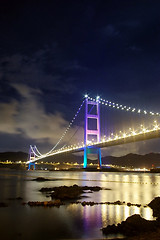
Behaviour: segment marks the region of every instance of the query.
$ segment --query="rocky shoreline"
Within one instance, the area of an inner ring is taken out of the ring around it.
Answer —
[[[102,190],[102,188],[98,186],[90,186],[92,187],[86,186],[79,186],[75,184],[72,186],[64,186],[49,188],[41,188],[40,190],[41,192],[49,194],[49,196],[53,199],[68,200],[79,199],[81,198],[81,194],[87,193],[97,192],[101,190]],[[109,190],[111,189],[107,189],[105,190]]]
[[[125,205],[129,207],[133,206],[140,207],[150,207],[153,211],[153,216],[156,220],[147,220],[143,218],[138,214],[135,214],[129,217],[124,221],[121,222],[121,223],[110,225],[101,229],[105,237],[107,237],[111,234],[122,234],[126,240],[155,240],[160,239],[160,197],[154,198],[149,204],[143,205],[139,204],[135,204],[128,202],[122,201],[124,202],[118,200],[114,202],[105,202],[83,201],[79,201],[83,196],[83,194],[97,192],[103,190],[112,190],[107,188],[102,188],[98,186],[79,186],[75,184],[72,186],[63,186],[48,188],[40,188],[40,192],[47,194],[51,199],[50,201],[30,201],[25,203],[21,197],[11,198],[8,199],[9,201],[14,200],[18,200],[23,205],[27,205],[31,207],[59,207],[63,205],[70,204],[80,204],[84,207],[87,206],[91,206],[103,204],[110,205]],[[10,205],[4,202],[0,202],[0,207],[7,207]],[[48,179],[39,178],[37,181],[48,181]]]
[[[153,211],[153,217],[156,217],[156,220],[147,220],[143,218],[138,214],[135,214],[129,217],[124,221],[116,225],[109,225],[105,228],[102,228],[102,231],[105,236],[107,236],[110,234],[122,234],[125,238],[126,239],[140,239],[138,240],[145,239],[160,239],[160,197],[156,197],[156,198],[152,200],[149,204],[143,206],[140,204],[133,204],[129,202],[128,203],[119,201],[120,200],[113,202],[104,202],[82,201],[83,202],[77,201],[73,201],[70,203],[75,204],[81,204],[83,207],[88,206],[92,206],[100,204],[104,204],[111,205],[109,204],[118,205],[126,205],[129,207],[133,206],[140,207],[150,207]],[[84,191],[88,191],[92,193],[94,191],[99,191],[103,189],[97,186],[93,187],[87,187],[89,186],[81,187],[76,185],[70,186],[72,187],[63,186],[51,188],[42,188],[40,191],[45,193],[50,192],[50,195],[52,199],[60,199],[59,204],[59,206],[65,203],[61,202],[68,199],[72,200],[79,199],[81,194],[86,192]],[[150,236],[150,238],[147,237]]]
[[[102,230],[103,234],[107,236],[107,235],[112,234],[116,234],[120,233],[124,235],[126,238],[124,239],[140,239],[138,240],[145,239],[143,240],[156,239],[156,240],[160,239],[160,197],[156,197],[146,206],[150,207],[153,211],[153,217],[157,218],[155,219],[157,220],[147,220],[143,218],[138,214],[135,214],[129,217],[124,221],[116,225],[115,224],[111,225],[106,226],[108,227],[102,228]]]

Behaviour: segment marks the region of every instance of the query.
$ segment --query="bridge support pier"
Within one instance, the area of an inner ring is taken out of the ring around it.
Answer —
[[[33,169],[34,171],[36,167],[35,166],[35,159],[36,155],[35,157],[36,146],[31,146],[30,144],[29,155],[29,161],[28,170],[30,170],[33,165]]]
[[[84,150],[84,163],[83,168],[87,168],[87,163],[88,155],[90,154],[94,155],[92,154],[96,154],[98,157],[98,167],[96,168],[100,169],[101,167],[101,148],[97,148],[93,147],[94,148],[90,147],[85,147]]]
[[[87,147],[85,147],[84,150],[84,159],[83,168],[86,168],[87,166]]]
[[[86,96],[85,113],[85,118],[84,137],[84,146],[85,144],[84,151],[84,159],[83,168],[87,168],[87,158],[88,154],[97,154],[98,156],[98,169],[102,168],[101,167],[101,149],[99,148],[94,147],[90,146],[86,146],[92,141],[91,138],[94,138],[95,141],[100,142],[100,111],[99,102],[99,98],[97,97],[96,101],[94,101],[88,100],[88,96]],[[91,122],[92,120],[93,122],[93,123]],[[91,113],[92,112],[94,113]]]
[[[98,168],[100,169],[102,164],[101,159],[101,148],[99,148],[98,151]]]
[[[31,169],[33,165],[33,170],[35,170],[36,169],[35,164],[35,162],[30,162],[28,166],[28,170],[32,170]]]

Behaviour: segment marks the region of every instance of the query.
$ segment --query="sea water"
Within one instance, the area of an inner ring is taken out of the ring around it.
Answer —
[[[95,172],[61,171],[20,171],[5,169],[0,170],[0,202],[4,202],[8,204],[8,207],[0,207],[0,238],[7,240],[15,240],[42,239],[46,240],[59,239],[102,239],[107,237],[102,234],[101,228],[108,225],[120,223],[128,217],[136,213],[149,220],[153,219],[152,214],[152,210],[148,207],[127,206],[127,202],[138,204],[146,205],[155,197],[160,195],[160,174],[142,173],[119,173]],[[39,191],[43,187],[64,186],[62,185],[70,186],[74,184],[81,186],[99,186],[104,189],[102,191],[82,194],[85,196],[80,201],[109,202],[113,202],[118,200],[125,201],[126,204],[122,205],[112,205],[100,204],[92,206],[83,206],[80,204],[68,204],[58,207],[30,207],[28,204],[22,205],[23,201],[25,204],[29,201],[48,201],[52,199],[45,194]],[[38,177],[42,177],[50,179],[52,181],[38,182],[32,180]],[[16,200],[17,196],[23,198],[23,200]],[[110,189],[112,190],[106,190],[105,188]]]

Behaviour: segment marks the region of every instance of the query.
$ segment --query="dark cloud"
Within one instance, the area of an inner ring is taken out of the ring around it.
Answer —
[[[45,48],[35,52],[30,56],[18,53],[13,55],[8,56],[0,57],[0,83],[1,99],[5,101],[9,101],[9,99],[15,98],[19,100],[19,96],[13,87],[12,87],[14,83],[19,84],[24,84],[34,89],[40,89],[44,93],[42,101],[44,101],[44,104],[48,110],[52,108],[47,106],[46,101],[53,101],[52,111],[55,111],[57,109],[55,101],[59,96],[70,95],[77,91],[77,87],[75,83],[77,77],[80,72],[85,72],[86,68],[79,64],[78,61],[68,59],[68,61],[62,58],[58,57],[57,49],[49,48]],[[63,105],[65,102],[62,101]]]
[[[53,144],[54,146],[68,126],[68,124],[61,112],[57,112],[54,114],[50,114],[45,111],[44,107],[38,100],[38,95],[42,94],[40,90],[34,89],[27,86],[23,84],[11,84],[22,97],[21,101],[12,101],[9,103],[0,103],[0,110],[1,114],[0,125],[0,131],[3,135],[4,133],[9,134],[15,134],[35,142],[38,143],[44,143],[44,144],[48,143],[49,145]],[[74,132],[74,127],[70,132]]]

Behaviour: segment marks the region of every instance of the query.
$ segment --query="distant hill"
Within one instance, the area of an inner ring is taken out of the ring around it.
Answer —
[[[139,168],[137,167],[144,168],[142,167],[151,168],[152,166],[156,167],[160,167],[160,154],[158,153],[151,153],[144,155],[140,155],[131,153],[124,156],[118,157],[111,156],[107,156],[102,158],[102,163],[105,164],[110,164],[127,167],[132,167]],[[71,154],[62,154],[64,155],[56,156],[49,157],[41,161],[45,162],[72,162],[83,163],[83,156],[78,156]],[[4,153],[0,153],[0,161],[5,161],[7,160],[12,161],[27,161],[28,157],[28,154],[23,152],[2,152]],[[88,163],[95,163],[98,161],[94,160],[89,160],[88,158]]]
[[[102,158],[102,163],[105,164],[110,164],[127,167],[142,168],[146,167],[147,168],[151,168],[152,166],[157,167],[159,167],[160,165],[160,154],[158,153],[151,153],[143,155],[135,154],[134,154],[131,153],[124,156],[118,157],[111,156],[107,156]],[[63,154],[65,155],[56,156],[47,158],[43,160],[43,162],[47,161],[58,162],[71,162],[83,163],[83,156],[78,156],[71,154]],[[95,163],[98,161],[96,160],[89,160],[88,158],[88,163]]]
[[[103,164],[111,164],[120,166],[124,166],[138,168],[138,167],[142,168],[147,167],[145,168],[150,168],[154,166],[155,167],[159,167],[160,165],[160,154],[158,153],[151,153],[143,155],[133,154],[131,153],[124,156],[119,157],[107,156],[103,158],[102,159]]]
[[[15,162],[16,161],[27,161],[28,158],[28,154],[20,151],[18,152],[4,152],[0,153],[0,161],[6,161],[6,160]]]

